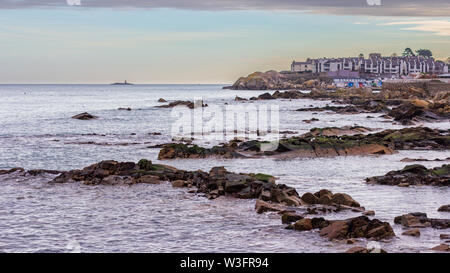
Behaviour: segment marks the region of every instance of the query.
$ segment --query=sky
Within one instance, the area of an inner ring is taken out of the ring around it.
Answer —
[[[401,54],[406,47],[431,49],[436,58],[446,60],[450,55],[450,1],[430,0],[281,0],[274,1],[259,0],[83,0],[0,0],[0,83],[108,83],[126,80],[135,83],[232,83],[238,78],[256,71],[279,70],[289,70],[292,60],[300,61],[310,57],[346,57],[377,52],[388,56],[394,53]]]

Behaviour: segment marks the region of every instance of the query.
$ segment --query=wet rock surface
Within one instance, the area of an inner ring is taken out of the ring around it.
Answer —
[[[86,112],[79,114],[72,117],[72,119],[85,120],[89,120],[96,119],[99,117],[90,114]]]
[[[375,219],[372,220],[365,216],[358,217],[345,220],[329,221],[329,224],[324,227],[320,230],[320,235],[329,239],[330,240],[340,240],[354,238],[364,238],[372,240],[376,240],[389,239],[395,236],[395,234],[392,228],[389,223],[385,222]]]
[[[438,210],[440,212],[450,212],[450,205],[445,205],[441,206]]]
[[[450,252],[450,246],[447,244],[441,244],[441,245],[431,248],[431,250],[441,252]]]
[[[410,228],[424,228],[431,227],[437,229],[445,229],[450,228],[450,219],[434,219],[428,218],[426,213],[423,213],[417,212],[415,213],[411,213],[396,217],[395,216],[394,223],[397,224],[402,225],[402,226]]]
[[[156,106],[158,108],[173,108],[179,106],[185,106],[189,108],[189,109],[193,109],[197,107],[207,107],[207,104],[205,104],[201,101],[191,102],[193,101],[183,101],[179,100],[170,103],[166,105]]]
[[[366,179],[366,182],[372,184],[377,184],[393,186],[404,186],[419,185],[442,186],[450,186],[450,165],[444,165],[432,169],[428,169],[422,165],[419,164],[406,166],[403,170],[397,171],[392,171],[383,176],[372,177]]]
[[[372,248],[371,249],[363,247],[353,247],[346,251],[345,253],[352,254],[360,254],[377,253],[387,253],[386,251],[382,249],[378,249]]]
[[[80,170],[75,170],[63,172],[49,183],[59,183],[80,182],[87,185],[130,185],[142,183],[151,184],[157,184],[163,181],[170,181],[174,187],[188,187],[195,186],[198,193],[204,193],[209,199],[214,199],[220,196],[229,195],[236,198],[247,199],[257,199],[278,204],[300,206],[300,198],[294,188],[281,184],[279,185],[275,183],[275,178],[269,175],[263,174],[240,174],[229,172],[223,167],[218,167],[212,168],[210,172],[198,171],[183,171],[167,165],[155,164],[147,160],[141,160],[136,164],[132,162],[103,161]]]
[[[324,131],[331,135],[321,135],[321,129],[315,129],[311,132],[302,136],[295,136],[288,138],[284,138],[279,141],[274,143],[254,140],[243,142],[235,141],[210,148],[203,148],[195,145],[191,146],[184,144],[171,144],[164,147],[160,150],[159,159],[192,158],[203,158],[215,156],[225,158],[265,157],[288,158],[305,158],[368,155],[388,155],[396,153],[396,150],[447,150],[450,146],[450,137],[447,131],[442,131],[422,127],[408,128],[398,130],[387,130],[377,133],[364,135],[362,134],[337,136],[332,133],[339,133],[339,130],[328,129]]]
[[[404,125],[410,125],[416,122],[429,122],[448,119],[450,118],[450,109],[447,104],[437,103],[429,103],[425,101],[419,101],[418,100],[411,102],[406,102],[399,106],[391,110],[388,115],[394,118],[394,120],[399,122]]]

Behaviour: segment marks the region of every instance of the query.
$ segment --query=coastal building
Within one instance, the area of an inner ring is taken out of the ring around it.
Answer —
[[[367,59],[363,57],[335,58],[330,58],[308,59],[304,62],[298,62],[294,61],[291,65],[291,72],[327,73],[331,76],[347,71],[353,72],[381,77],[395,77],[406,76],[412,74],[424,73],[431,74],[444,74],[449,72],[449,66],[442,61],[438,61],[433,58],[426,58],[421,56],[403,57],[382,57],[382,55],[378,53],[371,53]]]

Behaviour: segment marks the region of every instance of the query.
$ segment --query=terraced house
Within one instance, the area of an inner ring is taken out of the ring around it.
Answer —
[[[364,74],[368,74],[389,77],[396,77],[405,75],[421,73],[436,74],[441,74],[448,73],[449,69],[448,65],[441,61],[438,61],[433,58],[426,58],[421,56],[405,57],[382,57],[381,54],[375,53],[370,54],[368,59],[361,57],[337,58],[332,58],[308,59],[304,62],[299,62],[293,61],[291,68],[291,72],[329,73],[328,74],[338,73],[344,71],[358,72]]]

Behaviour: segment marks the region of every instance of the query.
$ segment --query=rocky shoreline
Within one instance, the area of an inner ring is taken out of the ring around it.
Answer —
[[[200,171],[183,171],[168,165],[154,164],[150,160],[142,159],[137,163],[131,162],[103,161],[89,166],[80,170],[74,170],[61,172],[57,171],[41,170],[26,171],[20,168],[0,171],[0,175],[4,175],[17,173],[23,175],[39,175],[45,173],[56,175],[48,184],[75,183],[81,183],[85,185],[130,186],[138,184],[158,184],[169,181],[173,187],[195,188],[190,193],[200,194],[210,199],[215,199],[221,196],[226,196],[242,199],[256,199],[255,212],[260,213],[272,212],[278,214],[286,229],[296,232],[300,232],[317,230],[318,236],[337,243],[354,244],[358,238],[371,241],[388,241],[397,237],[390,223],[368,218],[376,213],[368,211],[350,196],[344,193],[333,193],[325,188],[315,193],[306,193],[301,196],[294,188],[281,184],[276,184],[276,178],[268,174],[235,173],[227,171],[224,167],[214,167],[208,172]],[[410,213],[395,218],[394,223],[409,228],[415,228],[404,233],[405,236],[421,236],[417,228],[425,228],[446,229],[450,228],[450,219],[429,219],[425,213]],[[311,215],[337,213],[346,209],[363,215],[342,220],[328,220],[323,217],[307,217]],[[356,246],[347,252],[365,253],[370,252]],[[433,250],[438,251],[446,251],[444,244]]]
[[[211,148],[206,148],[195,145],[181,144],[177,143],[164,145],[160,151],[158,159],[163,160],[181,158],[203,158],[214,157],[231,159],[232,158],[252,158],[265,157],[288,158],[308,158],[365,155],[388,155],[396,153],[399,150],[448,150],[450,146],[450,136],[448,131],[443,131],[422,127],[415,127],[396,130],[387,130],[374,134],[339,135],[339,132],[344,133],[351,132],[352,128],[346,128],[342,129],[334,128],[314,129],[309,133],[300,136],[296,136],[282,139],[274,143],[263,141],[252,140],[244,142],[237,140]],[[321,130],[328,133],[320,135]]]
[[[445,187],[443,186],[450,186],[450,165],[444,165],[431,169],[427,169],[426,167],[416,164],[418,165],[412,165],[406,166],[403,170],[397,171],[392,171],[383,176],[374,177],[365,179],[368,184],[379,184],[384,185],[405,187],[425,185]]]

